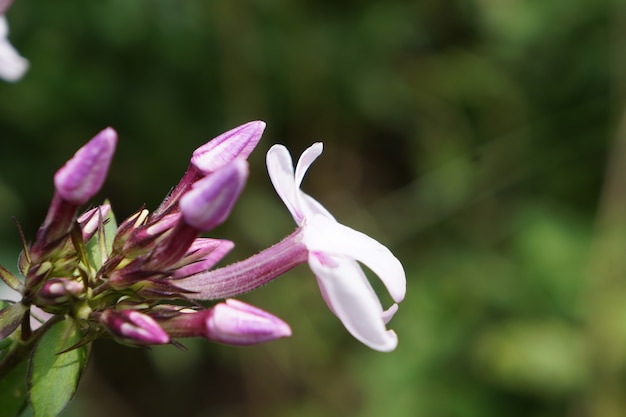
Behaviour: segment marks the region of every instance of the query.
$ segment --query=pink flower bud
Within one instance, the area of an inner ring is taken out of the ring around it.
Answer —
[[[220,303],[213,307],[212,313],[206,320],[206,337],[214,341],[234,345],[246,345],[260,343],[280,338],[291,336],[292,332],[288,324],[267,312],[237,300],[227,299],[224,303]]]
[[[78,206],[84,204],[100,190],[108,171],[117,142],[117,133],[110,127],[103,130],[76,152],[74,156],[61,168],[57,171],[54,177],[55,189],[62,199]]]
[[[100,316],[100,321],[115,338],[125,342],[140,345],[165,344],[169,343],[170,337],[153,318],[147,315],[134,310],[105,310]]]
[[[201,231],[208,231],[220,224],[228,217],[245,184],[248,174],[248,163],[244,160],[238,159],[229,164],[194,184],[192,189],[182,196],[179,203],[185,223]]]
[[[179,314],[161,321],[161,325],[173,337],[193,337],[197,336],[204,337],[212,341],[234,345],[248,345],[260,343],[291,336],[291,330],[288,324],[267,312],[237,300],[228,299],[210,309],[192,312],[181,310]]]
[[[173,229],[176,225],[180,221],[181,217],[180,213],[174,213],[164,216],[154,223],[145,224],[134,229],[128,240],[124,243],[123,250],[126,252],[132,251],[133,249],[137,249],[145,251],[150,249],[155,246],[155,242],[167,232]]]
[[[252,121],[230,130],[218,136],[194,151],[191,162],[195,166],[201,171],[206,174],[216,171],[229,164],[236,159],[246,159],[255,148],[261,137],[266,125],[263,121]]]
[[[48,305],[53,305],[63,303],[70,299],[70,298],[77,297],[82,294],[85,289],[84,285],[81,281],[65,278],[51,278],[46,281],[38,292],[37,295],[38,302]]]

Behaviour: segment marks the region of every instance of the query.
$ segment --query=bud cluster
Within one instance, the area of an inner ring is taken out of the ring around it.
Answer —
[[[74,155],[54,176],[55,193],[45,219],[31,245],[25,243],[19,261],[23,281],[0,266],[0,279],[22,295],[22,300],[0,310],[0,340],[12,335],[31,342],[31,317],[70,317],[80,326],[84,344],[101,337],[111,337],[125,344],[145,345],[170,343],[172,338],[203,337],[214,341],[236,345],[257,343],[288,336],[292,332],[287,324],[270,314],[231,298],[265,284],[298,265],[307,263],[316,277],[324,301],[354,337],[373,349],[384,351],[394,350],[398,343],[397,334],[386,327],[406,294],[406,277],[401,263],[385,246],[368,236],[341,224],[319,203],[300,189],[304,175],[323,149],[322,143],[315,143],[302,154],[295,167],[287,149],[281,145],[272,146],[266,156],[268,173],[276,191],[297,224],[296,230],[276,244],[244,260],[219,268],[213,268],[234,246],[232,241],[200,236],[226,221],[248,178],[247,158],[259,141],[265,127],[265,122],[253,121],[226,132],[195,150],[184,176],[154,212],[142,208],[118,225],[110,205],[105,203],[78,214],[80,208],[99,191],[108,172],[117,142],[117,133],[111,128],[104,129]],[[360,265],[365,265],[381,280],[395,303],[385,310]],[[208,308],[203,307],[198,301],[227,300]]]
[[[0,311],[0,339],[19,332],[25,341],[33,330],[29,327],[31,311],[38,308],[49,315],[67,316],[80,321],[85,341],[109,336],[122,343],[138,345],[165,344],[175,337],[204,337],[210,340],[237,345],[257,343],[291,335],[288,324],[268,313],[239,301],[230,299],[206,309],[190,298],[193,292],[179,287],[177,281],[213,267],[233,248],[233,242],[199,236],[225,221],[243,189],[248,175],[247,157],[257,144],[265,127],[265,122],[254,121],[224,133],[196,150],[185,175],[159,207],[152,213],[142,208],[118,225],[108,202],[78,215],[80,207],[89,201],[100,189],[108,172],[117,142],[117,133],[111,128],[104,129],[79,150],[54,176],[55,192],[46,217],[31,245],[25,244],[18,263],[23,281],[1,268],[0,277],[10,286],[22,294],[22,300]]]

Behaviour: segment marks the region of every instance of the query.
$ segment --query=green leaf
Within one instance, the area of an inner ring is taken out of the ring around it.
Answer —
[[[6,307],[0,311],[0,340],[4,339],[14,332],[20,324],[23,316],[28,308],[20,303],[16,303]]]
[[[115,237],[118,227],[115,216],[111,207],[107,216],[104,220],[104,230],[102,242],[104,246],[104,252],[107,257],[111,254]],[[107,199],[103,204],[108,204],[110,207],[110,203]]]
[[[88,354],[88,347],[84,345],[74,349],[66,351],[81,340],[82,335],[74,320],[66,319],[51,326],[39,340],[31,358],[28,374],[29,399],[33,409],[35,417],[53,417],[58,415],[66,406],[75,394],[81,374],[86,365]]]
[[[102,219],[102,223],[99,227],[99,231],[87,242],[86,247],[87,256],[89,263],[97,269],[101,267],[104,262],[112,252],[113,243],[117,229],[117,223],[112,209],[110,209],[106,218]],[[109,204],[109,202],[105,200],[105,204]]]
[[[5,282],[7,286],[16,291],[21,292],[23,288],[23,283],[9,271],[4,267],[0,264],[0,278]]]
[[[17,417],[26,405],[26,382],[27,364],[25,360],[9,372],[4,378],[0,379],[0,417]]]

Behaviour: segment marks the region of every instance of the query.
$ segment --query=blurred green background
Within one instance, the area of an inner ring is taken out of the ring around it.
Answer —
[[[626,414],[626,241],[626,130],[618,130],[626,95],[626,2],[618,0],[364,0],[360,1],[212,0],[16,0],[8,14],[12,42],[32,64],[27,76],[17,84],[0,83],[0,263],[12,268],[21,246],[12,215],[31,238],[43,219],[52,193],[52,175],[87,139],[109,124],[121,134],[109,180],[100,195],[110,198],[118,218],[126,217],[144,203],[153,209],[185,170],[192,150],[217,134],[249,120],[261,119],[269,123],[264,138],[251,158],[251,179],[229,222],[213,235],[233,239],[238,246],[226,261],[240,260],[283,238],[295,225],[270,185],[264,166],[264,153],[273,143],[283,143],[296,155],[316,140],[325,142],[325,152],[311,169],[303,187],[346,224],[368,233],[390,247],[407,268],[408,294],[390,325],[399,334],[400,346],[391,354],[373,352],[352,339],[324,305],[312,274],[305,266],[242,298],[287,320],[295,331],[292,338],[243,349],[189,340],[186,353],[169,346],[142,351],[99,341],[77,396],[63,416],[207,416],[522,417],[612,417]],[[385,304],[390,299],[374,280]]]

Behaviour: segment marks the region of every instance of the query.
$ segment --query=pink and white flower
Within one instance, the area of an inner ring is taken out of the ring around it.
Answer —
[[[316,143],[307,149],[300,158],[294,172],[291,156],[283,145],[275,145],[268,151],[266,160],[269,174],[274,187],[303,233],[302,241],[309,251],[308,262],[317,279],[322,295],[331,311],[340,319],[348,331],[356,338],[373,349],[384,351],[394,350],[397,345],[397,336],[393,330],[387,330],[385,325],[397,310],[397,303],[384,311],[378,298],[358,262],[363,263],[380,278],[396,303],[401,302],[405,296],[406,286],[405,274],[401,263],[385,246],[368,236],[341,224],[319,203],[301,190],[300,186],[306,172],[314,161],[322,152],[323,147],[322,143]]]

